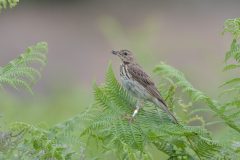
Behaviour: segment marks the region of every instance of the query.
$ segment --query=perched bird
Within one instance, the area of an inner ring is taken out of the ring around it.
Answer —
[[[127,50],[121,50],[119,51],[112,51],[112,54],[116,55],[122,60],[122,64],[120,66],[120,78],[123,86],[126,90],[128,92],[136,98],[137,100],[136,108],[133,113],[130,120],[133,120],[145,101],[149,101],[153,103],[157,106],[161,108],[162,110],[168,114],[174,123],[178,123],[177,119],[175,117],[169,110],[167,105],[161,96],[154,83],[150,78],[135,61],[134,57],[131,51]]]

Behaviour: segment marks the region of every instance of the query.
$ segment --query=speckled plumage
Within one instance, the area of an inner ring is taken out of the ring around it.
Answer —
[[[133,54],[130,51],[126,50],[123,50],[119,51],[113,51],[112,53],[119,56],[123,63],[120,66],[120,76],[123,87],[132,95],[137,98],[138,102],[137,103],[136,108],[132,116],[132,118],[137,114],[140,108],[141,108],[144,101],[149,101],[153,103],[157,106],[164,110],[171,118],[175,123],[178,123],[176,118],[175,117],[169,110],[166,103],[165,102],[161,96],[154,83],[150,78],[134,60]]]

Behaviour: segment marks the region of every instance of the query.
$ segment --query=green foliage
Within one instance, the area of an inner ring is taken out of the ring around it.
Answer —
[[[169,159],[207,159],[214,158],[223,148],[223,146],[213,141],[208,131],[202,128],[198,127],[189,126],[172,124],[171,121],[166,114],[159,110],[155,110],[151,104],[146,104],[136,117],[135,121],[131,123],[127,120],[134,108],[135,104],[131,97],[129,96],[117,81],[110,66],[107,73],[105,86],[95,86],[95,95],[96,103],[93,107],[97,110],[91,112],[93,115],[89,122],[91,124],[82,132],[82,136],[87,136],[95,140],[96,144],[98,144],[98,149],[101,154],[102,158],[108,154],[112,154],[118,159],[151,159],[151,155],[146,151],[149,146],[156,146],[157,149],[169,155]]]
[[[30,125],[26,123],[16,122],[6,131],[2,130],[0,133],[0,159],[16,159],[20,160],[45,159],[56,159],[60,160],[71,159],[75,153],[70,146],[61,143],[59,139],[61,138],[61,142],[63,138],[62,134],[67,132],[61,131],[61,135],[56,128],[52,129],[45,129],[39,126]],[[46,56],[47,52],[47,43],[41,42],[33,46],[27,48],[25,52],[5,66],[0,68],[0,86],[2,87],[8,85],[16,89],[22,88],[26,89],[32,93],[31,87],[34,82],[41,76],[40,72],[46,64],[47,58]]]
[[[227,32],[229,32],[233,37],[233,39],[239,39],[240,37],[240,27],[239,29],[240,23],[240,18],[237,18],[233,19],[227,19],[224,23],[224,33]]]
[[[197,127],[171,124],[167,116],[159,110],[155,110],[151,104],[146,104],[140,112],[133,123],[129,123],[126,117],[130,116],[134,106],[135,102],[122,88],[118,83],[110,67],[107,73],[106,83],[101,86],[95,86],[96,111],[91,112],[95,115],[89,120],[90,125],[83,131],[82,136],[85,135],[90,139],[94,139],[94,143],[98,145],[98,153],[94,154],[105,158],[109,155],[119,159],[152,159],[148,150],[149,146],[154,146],[159,150],[169,155],[169,159],[237,159],[239,147],[235,148],[232,144],[224,145],[218,143],[214,141],[208,131],[204,129],[205,125],[210,125],[216,123],[222,122],[232,128],[236,133],[240,132],[239,121],[240,110],[229,109],[225,109],[229,106],[239,106],[239,100],[232,101],[228,103],[223,103],[212,99],[208,96],[195,88],[185,77],[183,73],[168,65],[162,63],[155,68],[154,72],[162,77],[160,85],[161,91],[172,111],[179,107],[185,113],[183,122],[189,123],[196,120],[200,121],[203,127]],[[238,62],[240,58],[239,53],[239,43],[238,45],[239,34],[237,30],[239,30],[239,19],[225,21],[225,30],[232,33],[234,37],[230,50],[226,55],[226,61],[232,58]],[[217,118],[223,120],[218,120],[207,122],[203,117],[199,116],[200,112],[211,114]],[[235,78],[224,83],[222,86],[239,83],[239,78]],[[229,64],[224,69],[225,71],[238,68],[240,64]],[[240,89],[236,87],[230,90]],[[91,146],[87,146],[86,150]]]
[[[224,66],[224,71],[229,71],[235,69],[239,69],[240,63],[240,44],[239,40],[240,36],[240,18],[235,18],[237,19],[230,19],[225,21],[225,25],[224,32],[229,32],[232,36],[233,39],[231,45],[230,50],[226,53],[225,62],[227,63],[225,67]],[[240,79],[239,77],[235,77],[225,82],[221,85],[221,87],[225,87],[225,90],[221,93],[221,97],[223,95],[231,95],[231,98],[228,98],[224,103],[221,109],[223,111],[229,115],[229,119],[233,119],[237,122],[239,127],[240,107],[240,95],[240,87],[239,85]],[[240,129],[237,131],[240,132]]]
[[[183,73],[182,73],[171,66],[167,65],[163,63],[160,63],[162,64],[156,66],[154,70],[154,72],[162,77],[163,77],[167,80],[171,80],[169,81],[173,83],[171,84],[175,84],[175,87],[179,87],[182,88],[182,91],[187,93],[189,95],[193,102],[200,100],[206,99],[207,97],[200,91],[194,88],[191,83],[187,81]]]
[[[46,63],[46,54],[48,49],[47,48],[47,43],[43,42],[40,42],[33,46],[27,48],[25,52],[23,53],[17,58],[13,60],[8,64],[2,67],[0,67],[0,88],[3,88],[4,85],[8,85],[14,88],[15,89],[23,88],[32,93],[31,86],[37,79],[41,76],[40,71],[42,68]]]
[[[232,36],[233,38],[230,49],[226,54],[225,59],[226,64],[230,59],[232,59],[236,62],[227,65],[224,67],[224,71],[228,71],[230,70],[239,68],[240,64],[240,46],[239,42],[240,34],[240,18],[235,18],[237,19],[230,19],[225,21],[225,24],[224,33],[229,32]],[[236,84],[234,83],[239,82],[239,78],[234,78],[224,83],[222,86]]]
[[[155,70],[153,71],[165,79],[169,82],[170,80],[171,84],[173,84],[178,88],[184,93],[187,93],[191,100],[191,101],[187,103],[194,103],[198,101],[199,102],[206,104],[206,106],[205,107],[201,106],[201,110],[200,111],[197,107],[193,108],[192,112],[197,113],[195,112],[204,111],[208,111],[206,107],[209,107],[218,117],[223,119],[228,126],[234,129],[239,132],[240,132],[240,128],[236,121],[238,118],[239,111],[233,114],[229,114],[225,109],[227,104],[221,104],[207,96],[200,91],[196,89],[188,82],[183,74],[174,68],[170,66],[163,63],[159,64],[161,65],[156,66]],[[179,97],[180,99],[184,97]],[[166,84],[166,85],[170,85],[168,84]]]
[[[8,7],[12,8],[16,6],[19,1],[20,0],[0,0],[0,13],[2,9],[6,9]]]
[[[159,87],[163,96],[172,112],[178,112],[177,116],[181,124],[173,124],[166,114],[153,106],[153,104],[147,103],[139,112],[134,121],[130,123],[128,119],[131,115],[134,109],[136,102],[122,87],[118,82],[110,65],[106,75],[105,85],[95,85],[94,90],[95,102],[83,113],[73,117],[52,127],[47,127],[43,125],[35,125],[18,122],[14,123],[5,129],[1,125],[0,138],[0,159],[22,159],[26,160],[37,159],[41,160],[50,159],[58,160],[71,159],[106,159],[143,160],[156,159],[152,153],[154,150],[166,155],[171,160],[220,159],[234,160],[240,157],[239,135],[240,131],[239,123],[240,105],[239,93],[240,93],[239,76],[223,83],[222,87],[227,87],[221,95],[231,94],[234,96],[223,102],[214,100],[193,86],[187,79],[183,73],[163,62],[155,67],[154,72],[161,77]],[[0,87],[8,85],[16,89],[24,88],[32,93],[31,86],[40,76],[40,72],[42,68],[46,63],[47,44],[42,42],[28,48],[21,56],[0,68]],[[224,71],[227,71],[239,68],[240,54],[239,40],[240,32],[240,26],[239,19],[234,19],[225,21],[225,27],[224,32],[231,32],[233,39],[230,49],[225,56],[226,63],[233,62],[225,66]],[[229,126],[232,136],[227,137],[228,142],[223,144],[216,141],[208,130],[206,126],[221,122]],[[6,4],[13,4],[17,1],[0,1],[0,6],[6,8]],[[214,116],[216,120],[209,120],[202,114]],[[195,121],[200,122],[198,126]]]
[[[44,159],[65,160],[76,159],[81,160],[85,159],[85,144],[79,138],[80,133],[83,129],[83,121],[88,118],[92,116],[88,114],[88,111],[86,111],[82,114],[74,117],[66,121],[49,128],[42,125],[35,126],[30,124],[19,122],[13,123],[9,130],[0,132],[0,159],[7,159],[26,160],[39,159],[46,160]]]
[[[0,156],[1,159],[21,159],[25,160],[38,159],[60,159],[58,160],[70,159],[74,153],[69,150],[71,149],[66,147],[68,146],[58,143],[57,138],[57,137],[47,130],[24,123],[21,123],[17,122],[19,123],[14,123],[11,128],[9,132],[5,132],[5,138],[3,138],[1,142],[5,144],[6,145],[1,145]],[[4,151],[4,154],[1,154],[2,151]]]
[[[72,146],[77,146],[77,143],[81,150],[83,143],[78,143],[80,134],[74,134],[73,130],[70,129],[70,124],[74,124],[76,120],[79,124],[79,120],[75,117],[73,119],[49,129],[50,128],[44,128],[40,126],[35,126],[30,124],[19,122],[13,123],[10,127],[3,131],[3,125],[1,122],[0,141],[0,159],[24,160],[41,159],[55,159],[59,160],[72,159],[75,155],[75,159],[83,159],[84,154],[78,155],[80,154],[75,151],[79,152],[79,148],[73,150]],[[47,61],[47,55],[48,47],[46,42],[40,42],[33,46],[27,48],[25,52],[23,53],[17,58],[13,60],[8,64],[0,68],[0,88],[2,89],[6,86],[10,86],[17,90],[21,88],[33,93],[31,88],[34,83],[41,77],[41,72]],[[8,1],[0,0],[0,9],[10,7],[14,7],[18,1]],[[73,127],[78,130],[77,124]],[[65,137],[68,140],[64,141]]]

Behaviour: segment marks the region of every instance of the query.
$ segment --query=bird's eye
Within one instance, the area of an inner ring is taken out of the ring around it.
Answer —
[[[126,56],[127,54],[127,52],[122,53]]]

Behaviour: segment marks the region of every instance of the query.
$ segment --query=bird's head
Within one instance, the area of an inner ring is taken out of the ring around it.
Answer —
[[[125,64],[134,62],[134,58],[132,52],[128,50],[125,50],[115,51],[113,49],[112,54],[119,56],[120,58],[123,62],[124,64],[125,62]]]

